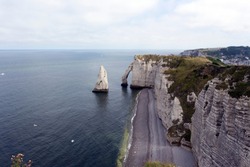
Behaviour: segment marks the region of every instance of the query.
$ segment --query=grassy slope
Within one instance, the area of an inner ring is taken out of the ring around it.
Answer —
[[[219,77],[224,80],[229,77],[230,78],[226,83],[225,81],[218,85],[218,89],[228,89],[229,94],[234,98],[238,98],[244,95],[250,97],[250,76],[248,78],[248,82],[243,82],[244,76],[250,75],[250,68],[245,66],[227,66],[217,59],[209,57],[191,57],[169,56],[145,55],[136,57],[145,61],[153,60],[158,61],[163,58],[163,62],[162,66],[170,68],[164,72],[168,77],[168,79],[174,81],[174,82],[169,89],[169,93],[173,94],[173,97],[178,97],[181,103],[183,111],[183,122],[187,123],[191,122],[191,118],[194,112],[194,102],[192,103],[187,102],[187,95],[192,92],[193,92],[198,96],[202,89],[204,89],[207,82],[215,77]],[[169,132],[177,133],[177,131],[181,132],[186,131],[186,133],[183,137],[187,140],[190,138],[190,134],[189,130],[184,129],[183,124],[179,125],[176,125],[170,128]]]
[[[188,103],[187,100],[187,95],[192,92],[196,92],[195,93],[197,96],[206,83],[217,75],[217,73],[221,72],[221,66],[216,64],[216,65],[208,59],[204,57],[175,57],[171,56],[173,57],[166,57],[164,60],[170,68],[163,73],[167,74],[171,74],[170,75],[169,79],[174,81],[169,90],[169,93],[171,93],[175,96],[179,98],[182,107],[184,112],[183,113],[183,121],[186,122],[191,122],[191,117],[194,112],[194,103]]]

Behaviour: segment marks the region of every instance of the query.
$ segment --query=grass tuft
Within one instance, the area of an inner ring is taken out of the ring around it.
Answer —
[[[163,163],[156,161],[153,162],[151,161],[147,162],[146,162],[144,166],[145,167],[177,167],[173,164],[169,163]]]

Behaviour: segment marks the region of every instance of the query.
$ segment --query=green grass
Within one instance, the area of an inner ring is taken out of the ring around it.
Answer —
[[[123,138],[119,153],[117,160],[117,167],[122,167],[123,162],[125,157],[128,145],[129,137],[129,131],[127,127],[124,132]]]
[[[221,59],[211,57],[205,57],[212,62],[212,64],[219,66],[228,66],[219,60]]]
[[[159,61],[160,60],[162,56],[153,54],[149,54],[147,55],[136,55],[135,57],[140,60],[144,60],[146,62],[151,61],[149,60],[154,61]]]
[[[239,98],[244,95],[250,97],[250,82],[237,82],[235,86],[234,85],[233,89],[230,89],[228,93],[229,93],[230,96],[235,98]]]
[[[141,60],[149,61],[151,59],[156,61],[163,60],[162,67],[168,67],[168,70],[164,71],[168,78],[168,80],[175,81],[169,88],[168,92],[172,94],[180,100],[181,106],[183,110],[183,123],[191,123],[191,118],[195,110],[194,107],[195,102],[187,103],[187,95],[193,91],[197,96],[203,89],[207,90],[208,88],[207,82],[215,77],[219,77],[221,83],[216,86],[216,89],[224,90],[228,89],[228,92],[230,96],[235,98],[239,98],[243,95],[250,97],[250,67],[244,66],[231,66],[223,64],[219,59],[215,59],[210,57],[199,57],[170,56],[165,56],[148,55],[144,56],[140,56]],[[191,136],[190,131],[188,131],[182,125],[178,125],[178,123],[173,122],[174,124],[169,130],[170,135],[174,136],[178,135],[177,132],[185,131],[186,133],[182,137],[189,141]],[[247,74],[248,76],[247,83],[245,80],[243,83],[244,77],[246,81]]]
[[[215,65],[208,59],[204,57],[185,57],[171,56],[165,58],[163,62],[167,62],[170,68],[170,69],[165,71],[164,74],[168,74],[171,76],[167,79],[174,81],[174,82],[169,89],[169,93],[173,93],[175,96],[179,98],[183,111],[183,121],[186,122],[191,122],[191,118],[194,112],[194,103],[188,103],[186,99],[188,94],[194,91],[196,95],[198,95],[200,91],[201,91],[208,80],[210,80],[215,77],[220,70],[221,66]]]
[[[248,66],[229,66],[231,67],[227,67],[225,71],[221,74],[219,76],[220,80],[222,80],[222,83],[216,86],[217,89],[222,89],[224,90],[228,88],[229,89],[228,92],[231,97],[235,98],[239,98],[242,96],[246,96],[250,97],[250,67]],[[248,79],[244,77],[248,75]],[[243,80],[246,79],[246,81]]]
[[[153,162],[145,162],[147,163],[143,166],[146,167],[177,167],[173,164],[169,163],[162,163],[155,161]]]

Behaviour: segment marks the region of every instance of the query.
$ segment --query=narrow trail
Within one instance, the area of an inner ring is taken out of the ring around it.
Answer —
[[[195,165],[193,156],[191,152],[180,147],[171,146],[167,141],[165,137],[166,131],[161,122],[156,112],[155,107],[155,101],[152,89],[143,89],[140,94],[138,99],[138,103],[135,117],[133,123],[133,133],[131,146],[125,163],[124,164],[125,167],[143,167],[146,161],[159,161],[165,163],[169,162],[174,163],[179,167],[194,167]]]

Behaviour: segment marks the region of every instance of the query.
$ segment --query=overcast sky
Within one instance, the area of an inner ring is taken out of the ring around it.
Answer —
[[[217,47],[233,45],[237,46],[241,45],[245,46],[250,45],[250,0],[0,0],[0,49],[101,49],[182,49],[206,47]]]

